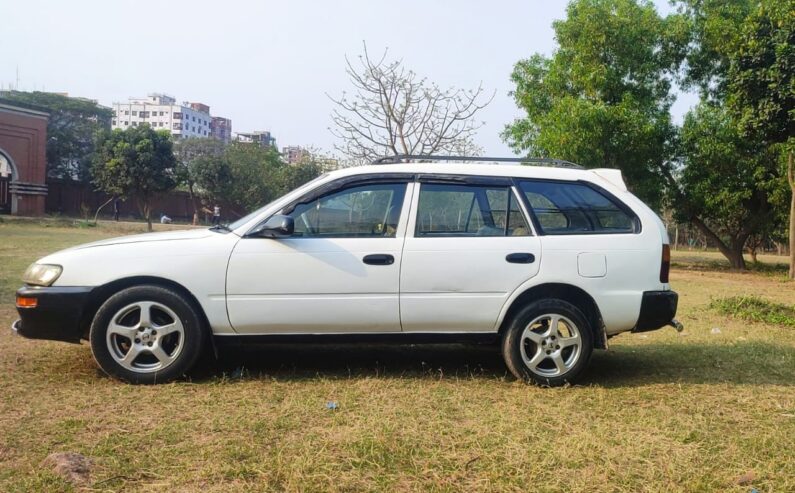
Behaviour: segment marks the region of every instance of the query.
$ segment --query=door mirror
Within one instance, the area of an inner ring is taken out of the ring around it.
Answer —
[[[292,236],[294,231],[294,221],[292,217],[278,214],[271,217],[266,221],[258,225],[249,232],[246,236],[252,237],[271,238],[286,238]]]

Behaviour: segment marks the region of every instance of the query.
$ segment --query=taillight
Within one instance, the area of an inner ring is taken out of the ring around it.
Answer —
[[[670,246],[667,244],[663,244],[662,249],[662,256],[660,272],[660,282],[665,283],[669,283],[670,259],[671,261]]]

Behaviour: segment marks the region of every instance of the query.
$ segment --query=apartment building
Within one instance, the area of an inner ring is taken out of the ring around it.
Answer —
[[[148,124],[156,130],[168,130],[175,139],[186,138],[206,138],[211,136],[211,125],[212,119],[209,106],[201,103],[194,103],[184,102],[178,105],[175,98],[164,94],[154,93],[144,98],[131,98],[125,103],[113,103],[113,117],[111,124],[113,129],[119,128],[124,129],[144,124]]]
[[[291,164],[296,164],[307,158],[309,158],[311,154],[308,150],[302,147],[298,146],[284,146],[281,151],[282,157],[286,163]]]
[[[220,140],[225,144],[231,143],[232,137],[232,124],[231,120],[223,117],[218,117],[214,116],[211,120],[210,129],[210,133],[213,138]]]
[[[270,131],[255,131],[248,133],[237,133],[235,138],[239,141],[244,142],[256,143],[263,146],[275,146],[275,138],[272,136]]]

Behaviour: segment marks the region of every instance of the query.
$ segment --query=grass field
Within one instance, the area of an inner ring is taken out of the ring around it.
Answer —
[[[795,328],[729,318],[708,307],[715,298],[746,295],[790,306],[795,305],[795,283],[786,282],[779,258],[761,256],[763,264],[752,273],[730,272],[717,255],[675,251],[671,284],[680,294],[679,318],[687,328],[681,335],[669,328],[645,334],[625,334],[611,340],[611,350],[595,352],[586,379],[571,388],[539,389],[510,380],[498,353],[493,347],[284,346],[227,355],[216,365],[196,372],[192,380],[154,387],[128,386],[106,378],[96,368],[87,346],[23,340],[6,329],[14,319],[13,294],[23,269],[40,255],[78,243],[126,233],[139,226],[85,228],[6,221],[0,224],[0,491],[71,491],[72,487],[39,464],[52,451],[75,451],[94,459],[90,491],[598,491],[621,492],[669,491],[795,492]],[[339,403],[336,412],[325,408],[328,400]]]

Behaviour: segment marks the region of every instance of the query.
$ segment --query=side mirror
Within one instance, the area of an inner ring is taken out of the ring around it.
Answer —
[[[292,236],[294,231],[294,221],[292,217],[283,215],[274,215],[264,222],[258,225],[245,236],[253,237],[270,238],[286,238]]]

